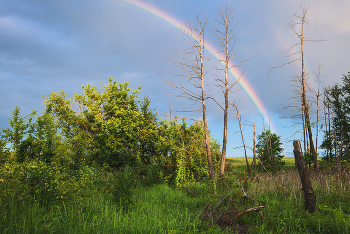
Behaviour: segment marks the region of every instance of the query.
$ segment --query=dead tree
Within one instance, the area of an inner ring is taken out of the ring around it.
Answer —
[[[180,89],[180,94],[172,95],[178,97],[184,97],[194,102],[194,104],[200,104],[203,118],[207,158],[210,178],[215,182],[215,173],[212,161],[212,158],[210,146],[209,132],[208,128],[207,119],[206,102],[207,96],[205,92],[205,85],[204,81],[205,77],[204,62],[205,58],[204,54],[205,50],[205,42],[204,33],[207,23],[207,19],[197,16],[197,28],[189,24],[186,28],[182,30],[185,40],[191,46],[182,52],[178,50],[176,53],[180,58],[180,60],[170,59],[168,58],[167,60],[179,66],[183,73],[168,75],[183,79],[185,83],[171,81],[171,80],[163,81],[179,91]]]
[[[256,128],[255,128],[256,126],[254,122],[254,132],[253,147],[253,158],[254,172],[254,176],[256,176]]]
[[[241,116],[240,116],[238,108],[236,104],[231,105],[235,108],[236,112],[236,117],[238,121],[240,129],[241,136],[244,150],[246,162],[248,173],[250,177],[251,175],[251,171],[247,156],[246,147],[244,139],[243,130],[242,132]]]
[[[296,165],[298,169],[302,184],[302,189],[303,189],[306,207],[306,210],[310,213],[311,213],[315,212],[316,204],[316,198],[311,182],[310,177],[307,166],[305,162],[301,148],[300,141],[294,141],[293,144],[294,150],[294,154]]]
[[[305,126],[306,132],[308,136],[308,140],[310,148],[310,151],[313,156],[314,165],[314,169],[317,175],[319,175],[319,168],[317,160],[317,156],[313,140],[313,136],[311,126],[310,115],[309,104],[307,100],[306,79],[305,65],[304,50],[304,42],[309,41],[322,41],[320,40],[312,40],[305,38],[304,33],[304,28],[308,23],[306,19],[307,14],[308,10],[308,7],[301,7],[301,11],[302,11],[301,15],[294,15],[294,19],[290,20],[289,26],[295,34],[300,39],[299,43],[293,45],[290,49],[296,46],[300,46],[300,53],[301,57],[291,61],[278,67],[281,67],[286,65],[297,61],[301,61],[301,98],[303,117],[303,126]],[[274,67],[269,70],[276,68],[278,68]]]
[[[227,132],[229,104],[229,94],[233,93],[232,89],[236,83],[237,84],[239,79],[233,82],[229,80],[229,72],[231,68],[236,66],[239,64],[232,65],[231,62],[234,57],[233,52],[233,48],[235,44],[236,39],[234,34],[233,34],[235,26],[234,21],[233,7],[226,3],[220,11],[219,9],[219,20],[215,20],[219,25],[220,29],[213,27],[213,33],[217,38],[219,43],[222,50],[221,53],[224,59],[219,61],[224,65],[224,73],[222,77],[220,74],[216,80],[216,84],[221,90],[223,94],[224,98],[224,105],[221,105],[213,96],[212,98],[219,106],[224,112],[224,124],[223,139],[221,159],[220,169],[220,173],[219,178],[224,176],[227,142]]]

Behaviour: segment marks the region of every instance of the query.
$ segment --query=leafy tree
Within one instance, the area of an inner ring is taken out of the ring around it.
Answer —
[[[10,127],[2,130],[0,145],[0,163],[8,157],[9,153],[5,146],[10,145],[17,160],[18,167],[28,168],[28,165],[39,165],[43,168],[51,168],[53,164],[57,171],[70,171],[78,175],[83,168],[98,165],[108,169],[115,169],[121,172],[128,168],[142,178],[145,183],[150,184],[166,181],[170,183],[182,184],[191,181],[198,181],[209,176],[209,168],[207,158],[205,130],[203,122],[199,121],[189,124],[184,121],[180,123],[176,120],[159,120],[149,107],[150,101],[146,96],[142,102],[138,99],[141,87],[136,90],[130,91],[128,82],[121,84],[110,78],[108,84],[101,84],[100,90],[90,84],[83,86],[84,94],[76,94],[71,98],[67,98],[67,94],[63,91],[53,92],[45,101],[45,109],[42,115],[36,117],[36,111],[27,116],[21,116],[20,109],[16,107],[10,120]],[[213,162],[216,171],[218,171],[220,160],[220,144],[214,139],[210,137],[210,147],[212,148]],[[36,173],[37,177],[35,181],[40,180],[41,174]],[[31,173],[29,168],[25,173]],[[38,182],[32,182],[33,186]]]
[[[16,107],[14,111],[12,111],[13,116],[9,121],[10,127],[2,130],[2,143],[4,150],[7,143],[10,144],[18,162],[22,163],[26,161],[30,161],[34,159],[49,163],[54,156],[61,152],[62,154],[62,147],[58,147],[61,143],[61,139],[58,133],[58,130],[49,107],[46,110],[43,115],[36,118],[36,112],[34,111],[30,114],[26,116],[20,116],[20,107]]]
[[[339,164],[342,159],[350,160],[350,73],[343,76],[343,84],[341,85],[337,84],[332,87],[327,89],[325,93],[326,98],[325,101],[325,105],[328,110],[328,116],[329,128],[325,130],[325,135],[321,147],[326,150],[324,154],[324,159],[328,161],[333,161],[334,158]]]
[[[275,170],[284,165],[284,163],[282,160],[283,156],[282,153],[284,149],[280,147],[282,146],[281,137],[279,136],[275,133],[271,133],[271,132],[272,131],[268,130],[264,132],[257,137],[258,142],[256,146],[256,152],[260,161],[261,161],[264,167],[268,170]]]

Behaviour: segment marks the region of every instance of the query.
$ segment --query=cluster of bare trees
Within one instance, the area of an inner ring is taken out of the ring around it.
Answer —
[[[213,100],[224,112],[224,129],[220,167],[220,177],[224,176],[227,142],[228,115],[230,104],[230,94],[235,92],[233,88],[238,82],[238,80],[231,81],[229,75],[230,69],[239,64],[231,64],[234,57],[233,48],[235,43],[234,26],[234,15],[232,6],[225,4],[219,12],[219,19],[215,20],[212,26],[212,34],[216,36],[221,49],[220,53],[224,59],[220,62],[224,65],[223,69],[218,69],[219,73],[215,80],[215,84],[222,92],[224,99],[224,104],[220,103],[216,97],[206,92],[205,87],[207,71],[205,60],[205,30],[208,24],[208,18],[197,16],[197,22],[196,26],[188,24],[186,28],[182,30],[185,40],[189,43],[189,48],[183,51],[177,51],[176,54],[180,59],[166,59],[172,62],[181,68],[182,72],[170,75],[183,79],[176,82],[169,80],[163,81],[181,92],[175,95],[177,97],[184,97],[196,103],[200,103],[205,132],[205,137],[210,177],[215,181],[215,174],[212,161],[209,138],[209,133],[207,119],[207,112],[206,101],[209,99]]]
[[[220,177],[224,176],[227,142],[228,114],[231,106],[237,117],[241,131],[242,141],[246,153],[246,147],[242,130],[241,117],[239,113],[237,104],[230,99],[230,95],[238,90],[234,88],[239,80],[230,80],[229,72],[232,67],[238,66],[240,63],[233,64],[234,55],[233,51],[236,39],[234,33],[235,24],[234,19],[233,7],[226,3],[219,12],[219,18],[213,22],[211,33],[216,37],[221,50],[222,60],[223,68],[219,69],[214,84],[222,94],[223,99],[223,103],[214,95],[210,94],[205,89],[207,81],[208,69],[206,65],[205,47],[206,39],[205,34],[208,23],[208,18],[197,16],[196,26],[189,24],[182,30],[185,40],[189,43],[189,48],[185,50],[176,52],[178,59],[166,59],[180,67],[182,72],[169,75],[178,78],[175,82],[171,80],[163,81],[181,92],[173,96],[184,97],[201,106],[200,111],[202,115],[205,134],[206,147],[209,170],[210,177],[215,181],[215,173],[211,157],[210,143],[207,116],[207,110],[206,101],[209,99],[213,100],[223,111],[223,135],[222,150],[220,168]],[[319,174],[319,168],[317,160],[317,151],[320,115],[320,101],[322,96],[321,89],[320,72],[321,66],[317,75],[318,88],[312,89],[307,82],[309,75],[305,69],[305,59],[304,46],[305,42],[321,40],[311,40],[305,37],[304,31],[307,24],[308,26],[307,17],[308,7],[301,7],[301,15],[295,15],[288,23],[289,27],[299,39],[298,43],[292,45],[290,49],[297,47],[301,48],[298,52],[300,57],[285,64],[269,69],[271,70],[295,62],[300,62],[301,68],[301,74],[294,78],[295,96],[291,97],[292,103],[287,108],[297,109],[300,113],[289,117],[301,119],[304,147],[304,151],[311,153],[315,172]],[[311,122],[311,113],[310,109],[312,104],[316,104],[316,134],[314,134]],[[245,153],[249,175],[251,174],[250,167]],[[255,153],[254,154],[254,174],[256,171]],[[314,135],[316,136],[316,141],[314,144]],[[254,135],[255,133],[255,123],[254,125]]]

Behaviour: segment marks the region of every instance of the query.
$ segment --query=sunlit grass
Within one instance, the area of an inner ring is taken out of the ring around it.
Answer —
[[[47,204],[39,203],[33,199],[18,199],[20,192],[15,192],[6,200],[0,200],[0,233],[221,233],[225,232],[234,233],[238,231],[237,227],[248,230],[252,233],[350,233],[350,175],[347,171],[340,175],[330,169],[321,171],[321,180],[312,174],[312,182],[317,199],[316,212],[309,214],[305,209],[304,198],[299,175],[294,168],[275,173],[264,173],[255,178],[247,179],[244,186],[245,158],[228,160],[227,177],[218,181],[216,196],[213,192],[214,188],[210,181],[190,184],[177,188],[163,184],[147,187],[138,185],[132,192],[131,203],[127,207],[107,190],[102,183],[96,183],[90,187],[85,200],[58,201]],[[259,205],[264,205],[263,211],[264,219],[256,212],[249,213],[237,219],[225,229],[219,226],[215,222],[220,216],[220,212],[235,211],[242,211]],[[216,206],[218,214],[210,219],[210,214],[206,219],[201,216],[207,210],[213,210]],[[241,198],[243,185],[248,197],[257,201],[246,201]],[[294,159],[288,159],[286,164],[294,164]],[[7,181],[2,181],[2,186]]]
[[[149,188],[138,187],[134,194],[132,206],[127,211],[111,196],[95,191],[88,203],[81,205],[72,203],[70,204],[57,204],[46,207],[42,206],[35,202],[31,203],[13,203],[1,208],[2,216],[1,221],[1,233],[111,233],[197,233],[202,232],[208,229],[208,225],[198,219],[194,211],[199,209],[204,204],[200,197],[194,198],[189,196],[180,189],[175,189],[171,188],[167,185],[156,185]],[[210,232],[221,232],[220,227],[213,227]]]

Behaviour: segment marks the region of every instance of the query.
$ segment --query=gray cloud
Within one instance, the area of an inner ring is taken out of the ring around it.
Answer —
[[[43,100],[40,93],[50,93],[57,90],[64,90],[70,95],[81,90],[81,84],[92,83],[98,87],[100,82],[106,83],[109,77],[115,78],[118,82],[129,81],[134,89],[139,85],[143,86],[142,95],[149,95],[152,100],[152,108],[156,109],[160,115],[168,113],[171,106],[175,109],[196,108],[185,100],[175,99],[162,93],[171,93],[170,88],[159,80],[162,73],[173,73],[178,71],[174,64],[164,61],[164,57],[174,57],[173,51],[177,48],[182,49],[187,46],[178,30],[148,13],[116,0],[111,1],[81,0],[76,1],[16,0],[5,0],[0,2],[0,109],[0,128],[7,127],[11,111],[16,105],[20,106],[25,114],[36,108],[41,113]],[[299,74],[300,69],[298,63],[273,70],[268,77],[269,68],[283,64],[291,60],[286,51],[290,45],[298,42],[296,37],[285,28],[286,21],[299,12],[299,6],[303,1],[285,1],[269,0],[260,2],[250,1],[235,2],[235,17],[237,42],[235,46],[235,63],[250,58],[240,69],[270,113],[271,120],[285,140],[292,132],[283,128],[293,122],[278,119],[282,116],[292,115],[293,111],[283,111],[279,108],[291,97],[290,84],[291,77]],[[307,29],[307,36],[313,39],[328,39],[324,42],[308,42],[305,48],[309,72],[316,71],[320,62],[325,86],[341,81],[342,74],[348,73],[350,47],[347,46],[350,34],[350,17],[347,13],[350,3],[344,0],[336,2],[311,0],[309,15],[310,25]],[[214,2],[192,1],[152,1],[146,2],[162,9],[180,20],[195,22],[196,13],[205,14],[209,17],[217,17],[217,11],[225,1]],[[259,129],[263,129],[262,118],[245,91],[241,91],[232,96],[240,101],[241,114],[248,120],[258,124]],[[210,126],[215,137],[220,139],[222,134],[222,111],[213,103],[208,101]],[[231,117],[230,124],[230,139],[236,147],[241,143],[232,134],[238,129],[235,120]],[[208,68],[218,67],[218,62],[212,57],[208,63]],[[216,73],[214,68],[208,75],[208,85],[212,83]],[[215,39],[210,33],[210,24],[207,33],[210,42],[215,43]],[[200,118],[200,114],[190,114],[190,118]],[[218,92],[212,87],[212,93]]]

